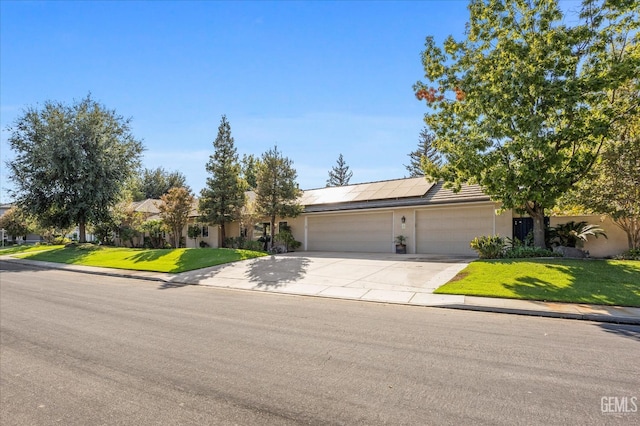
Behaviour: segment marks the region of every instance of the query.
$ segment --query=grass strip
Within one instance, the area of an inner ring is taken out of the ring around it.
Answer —
[[[220,249],[204,248],[192,249],[188,248],[174,249],[146,249],[99,246],[88,244],[76,246],[58,247],[47,251],[20,253],[16,256],[25,259],[79,265],[145,271],[173,273],[183,272],[267,255],[263,252],[235,249]]]
[[[640,261],[607,260],[543,259],[511,260],[502,259],[498,260],[480,260],[472,262],[451,281],[437,289],[434,293],[533,300],[640,307]]]

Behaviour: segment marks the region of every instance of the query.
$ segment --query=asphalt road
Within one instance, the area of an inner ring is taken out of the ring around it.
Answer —
[[[640,327],[554,319],[280,295],[189,286],[165,287],[161,283],[34,268],[0,262],[0,423],[4,426],[58,424],[72,425],[275,424],[452,424],[531,425],[640,424],[640,417],[631,398],[640,398]]]

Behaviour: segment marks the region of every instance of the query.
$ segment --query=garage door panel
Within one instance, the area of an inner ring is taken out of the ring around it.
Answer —
[[[424,253],[473,255],[477,254],[469,247],[470,241],[477,236],[493,234],[494,216],[494,206],[479,206],[477,207],[442,208],[416,211],[416,231],[417,253]]]
[[[315,216],[309,216],[307,224],[307,236],[308,240],[307,249],[313,251],[345,251],[368,252],[389,252],[391,248],[391,241],[392,213],[375,213],[373,214],[358,214]]]

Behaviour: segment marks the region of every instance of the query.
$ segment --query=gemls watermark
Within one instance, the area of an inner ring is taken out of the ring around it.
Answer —
[[[604,414],[632,414],[638,412],[638,398],[634,396],[603,396],[601,399],[601,412]]]

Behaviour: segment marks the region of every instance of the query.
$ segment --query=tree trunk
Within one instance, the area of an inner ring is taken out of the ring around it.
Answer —
[[[546,248],[545,234],[544,213],[544,208],[536,202],[530,203],[528,202],[526,206],[527,211],[533,220],[533,227],[534,247],[544,249]]]
[[[270,232],[270,237],[269,248],[272,249],[274,245],[275,229],[275,221],[276,217],[274,216],[271,217]]]
[[[220,225],[220,233],[221,243],[221,247],[224,248],[226,247],[226,237],[225,222],[222,222]]]
[[[80,243],[86,243],[86,221],[84,217],[80,217],[78,224],[79,233],[78,237]]]
[[[629,249],[640,249],[640,222],[635,218],[616,218],[612,220],[615,224],[627,234],[628,244]]]

